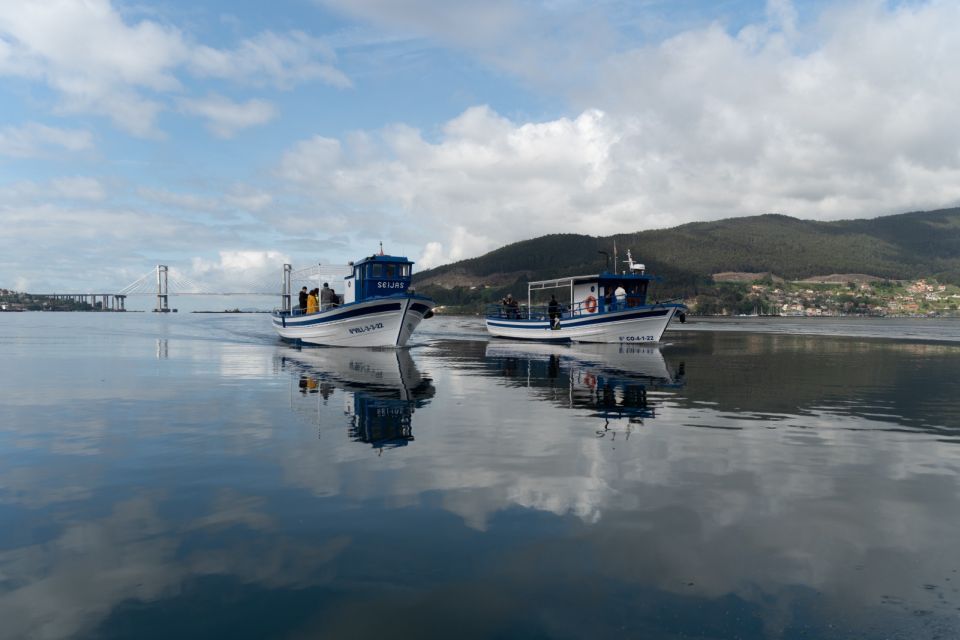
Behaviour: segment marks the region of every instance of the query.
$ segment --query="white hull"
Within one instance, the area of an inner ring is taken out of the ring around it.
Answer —
[[[506,338],[542,341],[565,341],[632,344],[660,342],[663,334],[673,317],[683,309],[681,305],[655,305],[648,307],[636,308],[594,315],[586,314],[573,318],[562,319],[559,329],[552,329],[548,320],[509,319],[488,317],[485,322],[490,335]]]
[[[274,313],[272,317],[273,326],[282,339],[314,345],[362,347],[403,347],[425,315],[433,309],[434,302],[422,296],[396,296],[377,298],[346,305],[314,314],[296,315]]]

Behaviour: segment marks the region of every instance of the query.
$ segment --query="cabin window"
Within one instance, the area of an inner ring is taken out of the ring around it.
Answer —
[[[371,264],[368,268],[368,276],[376,278],[382,277],[383,273],[383,264]]]
[[[390,279],[394,279],[396,276],[396,265],[392,264],[385,265],[386,271],[386,278]]]
[[[410,275],[410,266],[409,264],[405,264],[400,266],[400,275],[403,277],[409,277]]]

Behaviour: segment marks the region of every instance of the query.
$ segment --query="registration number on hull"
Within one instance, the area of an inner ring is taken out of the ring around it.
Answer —
[[[639,335],[635,336],[631,335],[629,336],[619,336],[619,340],[622,342],[656,342],[655,337],[651,335]]]
[[[359,334],[377,330],[383,328],[383,322],[378,322],[362,326],[348,329],[350,334]]]

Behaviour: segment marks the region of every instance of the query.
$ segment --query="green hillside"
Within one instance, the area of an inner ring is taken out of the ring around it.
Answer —
[[[711,274],[725,272],[767,272],[791,280],[836,273],[859,273],[890,279],[932,277],[944,283],[960,284],[960,207],[928,212],[915,212],[866,220],[815,222],[774,214],[687,224],[675,228],[599,237],[570,234],[554,234],[511,244],[479,257],[425,271],[414,277],[419,290],[449,305],[474,305],[497,299],[507,291],[522,292],[527,281],[567,275],[598,272],[605,267],[605,258],[597,251],[612,252],[615,240],[622,260],[629,247],[635,259],[646,264],[649,271],[665,278],[660,297],[678,295],[693,296],[713,286]]]

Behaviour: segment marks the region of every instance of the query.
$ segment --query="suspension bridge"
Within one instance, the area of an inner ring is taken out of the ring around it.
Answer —
[[[319,282],[349,275],[351,267],[344,265],[320,265],[295,269],[289,264],[283,264],[283,274],[258,280],[231,279],[230,291],[226,291],[190,278],[178,270],[161,263],[115,293],[72,293],[32,294],[60,300],[68,300],[89,304],[104,311],[126,311],[126,298],[132,296],[156,296],[155,312],[173,312],[169,304],[170,298],[174,296],[280,296],[282,309],[290,310],[292,290],[305,286],[309,288],[319,286]]]

